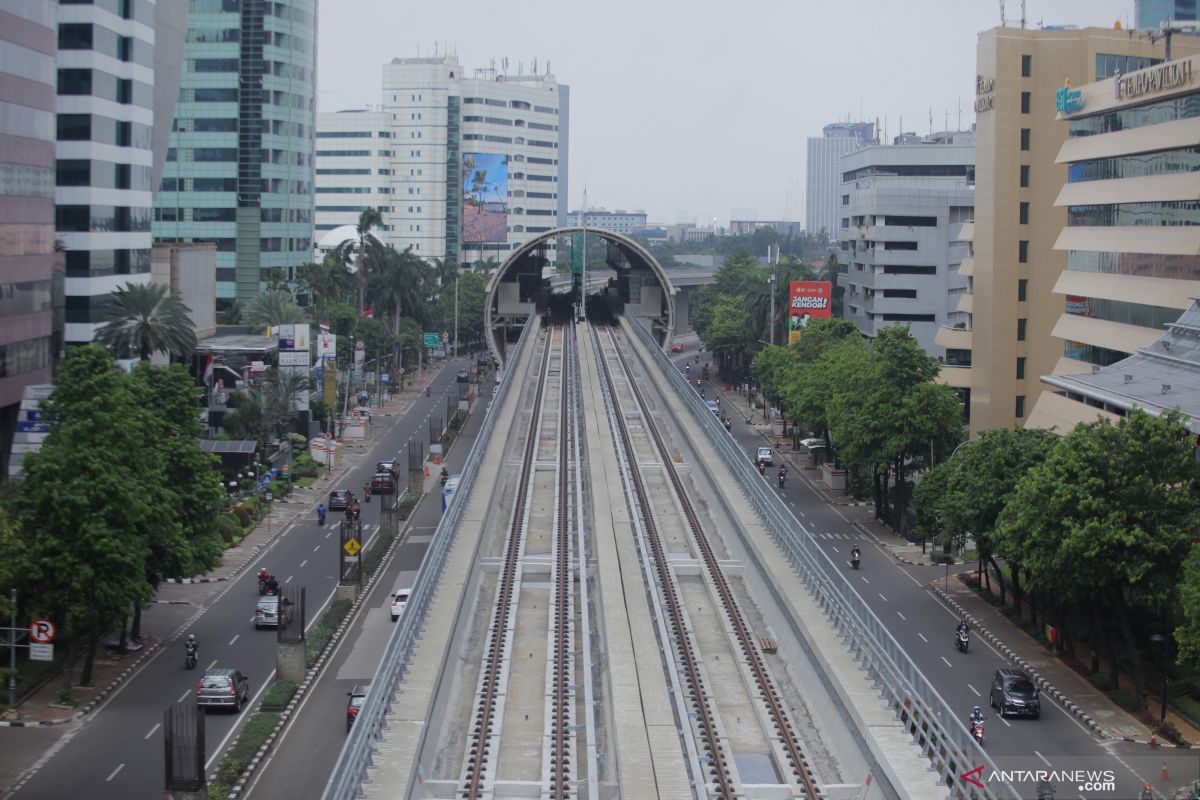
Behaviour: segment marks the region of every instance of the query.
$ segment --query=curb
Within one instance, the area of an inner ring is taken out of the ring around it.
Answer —
[[[312,686],[319,678],[334,649],[339,645],[346,630],[354,621],[371,591],[383,574],[396,550],[407,538],[406,534],[410,532],[412,515],[431,493],[423,493],[405,521],[402,528],[392,540],[372,575],[367,579],[358,595],[311,666],[307,669],[304,680],[300,683],[283,711],[279,713],[279,718],[274,728],[250,760],[245,769],[227,795],[227,800],[236,800],[242,796],[269,754],[278,739]],[[263,711],[261,703],[255,713]]]
[[[56,726],[76,721],[98,706],[134,672],[138,669],[147,658],[158,651],[162,645],[161,641],[147,648],[102,690],[95,695],[85,706],[66,718],[59,720],[9,721],[0,720],[0,727],[26,728]]]
[[[1048,695],[1063,708],[1085,725],[1100,739],[1121,739],[1125,741],[1134,741],[1123,737],[1116,737],[1106,731],[1086,712],[1054,686],[1025,660],[1006,645],[994,634],[981,624],[978,619],[968,613],[951,597],[943,590],[934,585],[926,587],[941,600],[953,608],[960,617],[967,619],[976,633],[984,637],[999,651],[1028,674],[1044,693]]]

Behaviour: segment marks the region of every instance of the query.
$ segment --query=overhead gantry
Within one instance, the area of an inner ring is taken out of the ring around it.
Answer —
[[[507,359],[507,345],[517,340],[530,315],[566,316],[577,306],[581,293],[588,315],[610,317],[626,313],[641,318],[661,347],[668,347],[674,331],[675,289],[663,268],[645,248],[633,239],[615,232],[582,226],[567,226],[543,232],[516,250],[492,276],[488,283],[485,302],[484,327],[488,345],[502,368]],[[574,234],[598,237],[607,243],[603,261],[585,264],[586,274],[572,272],[558,273],[551,270],[546,244],[556,238]]]

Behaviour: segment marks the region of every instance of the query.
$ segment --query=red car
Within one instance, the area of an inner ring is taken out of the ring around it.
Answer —
[[[348,694],[349,699],[346,711],[346,728],[347,732],[350,730],[359,710],[365,702],[369,684],[365,685],[355,685]]]
[[[673,343],[671,347],[671,351],[676,353],[683,352],[684,348],[681,343]]]

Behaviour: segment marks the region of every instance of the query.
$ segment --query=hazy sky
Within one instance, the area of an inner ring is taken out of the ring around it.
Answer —
[[[569,205],[577,209],[586,183],[589,206],[645,210],[658,222],[729,220],[731,213],[803,220],[806,137],[819,135],[823,124],[848,118],[885,121],[889,137],[904,129],[929,133],[931,107],[934,130],[957,126],[960,104],[964,128],[973,122],[976,34],[1000,24],[999,0],[598,0],[584,4],[570,0],[319,0],[319,109],[329,111],[380,103],[381,65],[393,57],[455,52],[468,75],[507,56],[511,72],[535,59],[571,88]],[[1133,0],[1027,0],[1029,23],[1110,26],[1131,21]],[[1020,18],[1020,1],[1007,0],[1010,25]]]

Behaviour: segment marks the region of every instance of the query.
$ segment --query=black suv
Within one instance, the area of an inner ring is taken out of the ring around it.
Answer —
[[[470,380],[470,374],[464,370],[457,373],[456,381],[460,383],[468,383]]]
[[[1025,672],[1014,669],[1000,669],[995,672],[990,688],[989,701],[991,707],[997,709],[1002,717],[1010,714],[1031,716],[1035,719],[1040,718],[1040,699],[1037,687]]]

